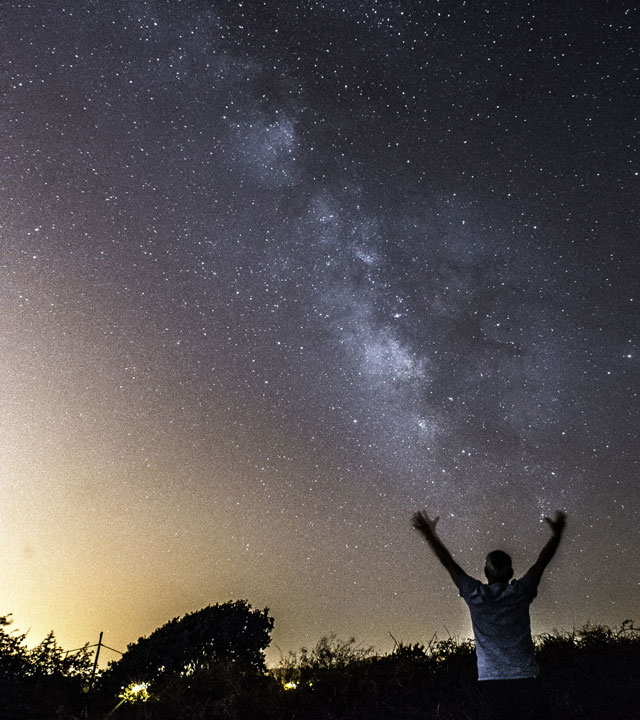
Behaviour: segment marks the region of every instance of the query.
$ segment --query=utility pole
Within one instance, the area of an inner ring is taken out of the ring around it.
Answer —
[[[102,643],[103,633],[101,630],[99,637],[92,671],[89,686],[89,690],[92,689],[95,678],[99,655]]]

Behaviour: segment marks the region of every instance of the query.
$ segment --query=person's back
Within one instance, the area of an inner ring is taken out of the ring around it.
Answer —
[[[518,580],[513,580],[509,583],[501,582],[485,584],[462,572],[459,578],[459,593],[469,607],[476,644],[478,680],[515,679],[535,677],[538,673],[531,633],[529,606],[537,594],[536,585],[529,574]]]
[[[565,525],[565,513],[557,512],[554,520],[545,518],[552,531],[552,536],[540,553],[536,562],[522,578],[511,581],[513,574],[511,559],[507,554],[499,550],[488,553],[484,571],[489,583],[485,584],[467,575],[456,562],[435,533],[435,528],[438,518],[432,520],[422,511],[413,516],[413,526],[422,533],[433,551],[449,573],[461,596],[469,607],[476,644],[478,679],[482,688],[484,717],[493,720],[519,720],[548,717],[548,709],[537,680],[538,672],[531,632],[529,606],[537,594],[537,588],[543,573],[558,547]]]

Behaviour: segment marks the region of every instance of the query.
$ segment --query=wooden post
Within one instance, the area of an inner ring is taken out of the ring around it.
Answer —
[[[103,633],[101,630],[95,656],[94,662],[91,675],[89,686],[90,691],[93,687],[98,661],[100,651],[103,637]]]

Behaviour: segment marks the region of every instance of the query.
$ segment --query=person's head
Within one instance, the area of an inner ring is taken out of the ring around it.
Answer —
[[[502,582],[507,583],[513,576],[514,572],[512,566],[512,561],[510,556],[506,553],[500,550],[496,550],[489,553],[486,558],[485,567],[484,571],[489,583]]]

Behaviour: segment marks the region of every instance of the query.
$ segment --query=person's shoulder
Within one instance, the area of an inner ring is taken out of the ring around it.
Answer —
[[[458,587],[460,596],[464,598],[469,596],[473,592],[481,585],[480,581],[470,576],[461,569],[458,579]]]
[[[534,597],[537,593],[538,582],[535,576],[530,572],[528,572],[517,580],[513,580],[511,584],[523,590],[528,596]]]
[[[538,585],[534,574],[529,571],[516,580],[511,581],[522,585]]]

